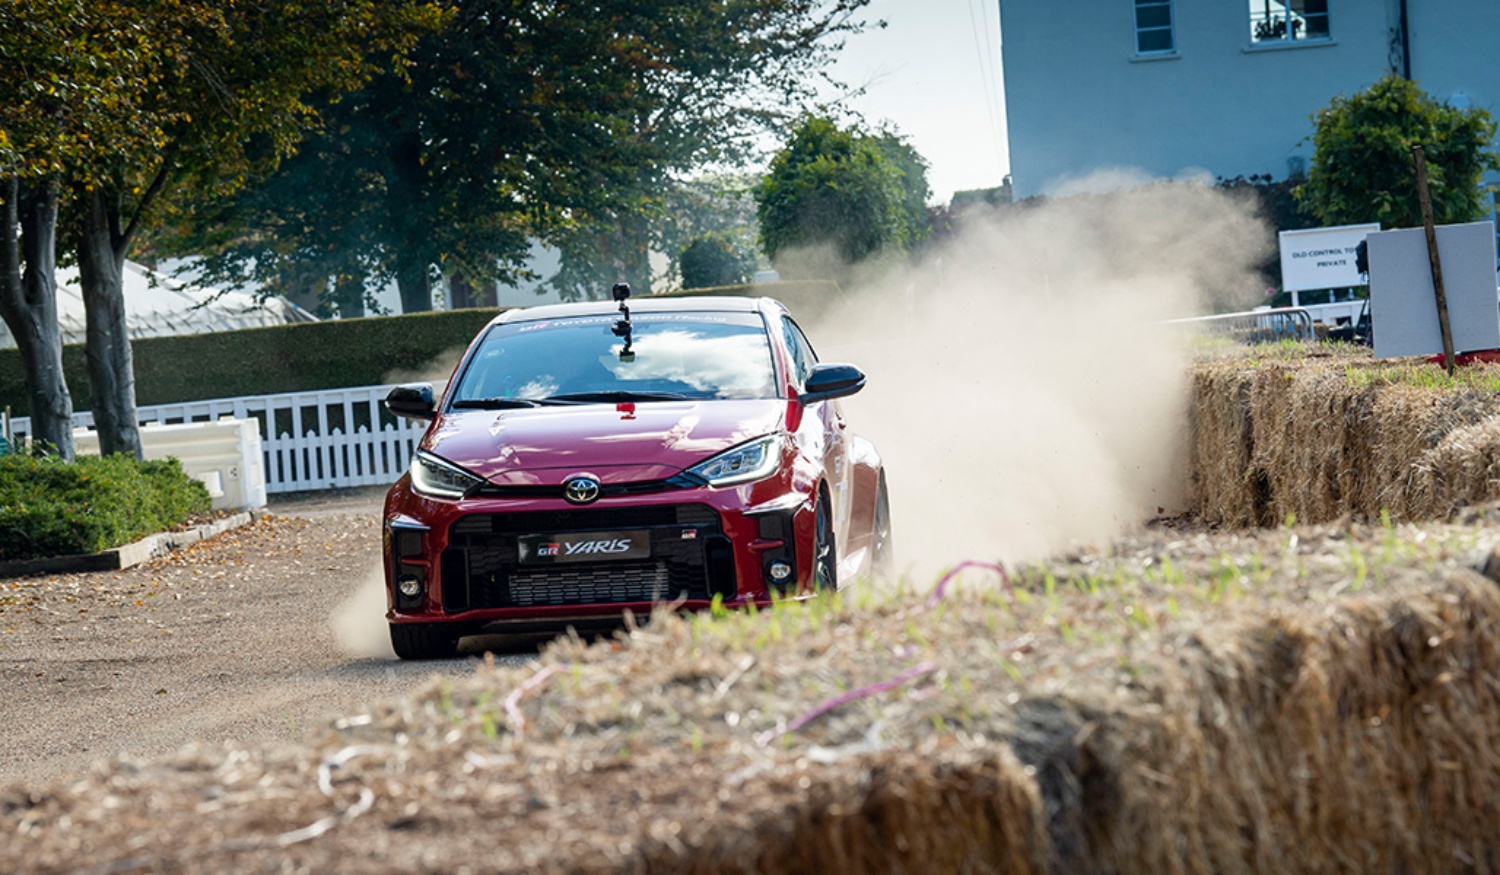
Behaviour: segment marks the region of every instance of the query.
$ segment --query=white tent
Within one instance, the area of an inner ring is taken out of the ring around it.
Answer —
[[[123,276],[127,329],[131,339],[204,333],[316,320],[314,316],[283,298],[271,297],[262,301],[248,293],[214,290],[186,284],[154,272],[139,264],[127,261]],[[85,311],[76,267],[57,270],[59,327],[64,344],[82,344],[85,339]],[[0,348],[13,348],[17,345],[4,323],[0,320]]]

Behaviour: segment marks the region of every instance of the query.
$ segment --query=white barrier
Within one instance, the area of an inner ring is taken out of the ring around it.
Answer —
[[[172,425],[150,424],[141,426],[140,435],[143,453],[146,459],[177,458],[186,473],[205,483],[213,500],[212,509],[252,509],[266,506],[267,495],[258,422],[252,419],[225,419],[212,422],[181,423]],[[79,454],[99,454],[99,442],[97,432],[82,428],[74,430],[75,451]]]
[[[311,392],[229,398],[140,407],[136,412],[141,425],[215,421],[226,416],[236,419],[253,419],[258,422],[266,493],[276,493],[392,483],[404,472],[426,424],[393,417],[381,403],[393,384]],[[14,418],[13,429],[18,436],[30,435],[29,418]],[[78,412],[74,418],[75,427],[91,427],[94,421],[90,412]]]

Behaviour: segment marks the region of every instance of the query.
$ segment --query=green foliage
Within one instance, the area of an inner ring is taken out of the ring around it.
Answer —
[[[738,165],[757,135],[778,123],[778,109],[814,94],[815,72],[829,61],[840,36],[862,29],[854,14],[869,0],[659,0],[609,0],[581,5],[508,0],[457,0],[446,26],[418,42],[405,69],[375,78],[356,92],[318,106],[325,126],[261,191],[247,191],[234,202],[212,201],[197,206],[160,245],[165,250],[216,253],[210,278],[219,282],[253,269],[263,286],[355,289],[379,279],[396,278],[406,310],[429,307],[428,285],[438,275],[513,284],[524,278],[532,240],[543,240],[563,250],[563,269],[551,284],[569,297],[592,297],[615,281],[629,280],[640,294],[650,291],[649,249],[677,253],[688,238],[672,241],[673,195],[683,178],[705,165]]]
[[[841,128],[830,118],[811,116],[801,122],[782,151],[773,159],[769,173],[755,192],[762,245],[770,259],[796,247],[829,245],[846,264],[856,263],[880,251],[905,251],[922,238],[927,228],[925,161],[900,138],[890,132],[869,136],[856,127]]]
[[[753,256],[742,251],[733,237],[723,231],[697,237],[683,250],[679,262],[682,279],[682,286],[685,290],[742,284],[749,280],[754,267]]]
[[[191,515],[208,511],[211,500],[203,484],[185,474],[176,459],[141,462],[123,455],[79,457],[74,463],[48,456],[0,455],[0,561],[100,552],[179,525]]]
[[[422,377],[445,378],[457,357],[477,333],[499,311],[492,309],[470,309],[378,318],[323,321],[198,335],[137,339],[133,344],[136,396],[142,406],[203,399],[362,386]],[[0,350],[0,406],[10,405],[15,416],[29,415],[22,362],[16,349]],[[64,366],[69,384],[81,407],[89,403],[91,389],[82,345],[64,347]]]
[[[1417,227],[1422,224],[1412,146],[1419,143],[1424,149],[1435,220],[1440,224],[1474,221],[1488,215],[1490,208],[1480,181],[1485,170],[1500,170],[1500,158],[1491,148],[1497,126],[1488,112],[1480,108],[1462,110],[1433,99],[1412,82],[1391,74],[1351,97],[1338,97],[1316,114],[1315,151],[1308,180],[1297,192],[1304,206],[1326,226],[1378,221],[1385,228]]]

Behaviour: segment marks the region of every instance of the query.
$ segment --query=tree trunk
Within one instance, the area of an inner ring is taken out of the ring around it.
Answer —
[[[618,231],[621,242],[620,256],[624,273],[623,280],[630,284],[634,296],[650,295],[652,291],[651,269],[649,260],[650,240],[650,222],[643,216],[634,214],[622,217]]]
[[[396,268],[396,278],[401,300],[403,313],[423,312],[432,310],[431,295],[431,285],[426,262],[419,257],[415,258],[398,256],[398,262]]]
[[[340,319],[359,318],[366,316],[364,283],[362,276],[340,274],[335,281],[334,292],[334,302]]]
[[[57,201],[55,184],[48,182],[39,183],[23,197],[19,181],[11,178],[0,183],[0,313],[16,341],[24,365],[29,393],[32,437],[68,461],[74,458],[72,431],[72,402],[62,366],[62,346],[56,307],[55,261]]]
[[[449,278],[448,284],[450,309],[464,309],[476,306],[475,301],[475,287],[468,280],[461,271],[455,271]]]
[[[424,213],[419,207],[425,198],[427,190],[427,172],[422,162],[423,140],[413,131],[400,131],[389,139],[388,152],[392,174],[387,197],[390,203],[389,214],[398,218],[397,237],[401,240],[400,251],[395,254],[394,271],[401,299],[403,313],[423,312],[432,310],[431,280],[428,268],[435,261],[431,256],[430,229],[422,226],[418,218]]]
[[[86,356],[91,386],[92,406],[102,454],[129,454],[143,459],[136,409],[132,358],[123,293],[124,245],[127,239],[120,233],[118,213],[111,211],[102,190],[97,189],[82,195],[77,247],[80,277],[86,311]]]

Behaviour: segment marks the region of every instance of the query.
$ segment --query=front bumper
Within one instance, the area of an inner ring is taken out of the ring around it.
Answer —
[[[808,593],[812,576],[813,500],[799,491],[765,483],[725,489],[698,487],[641,495],[615,495],[581,507],[550,497],[474,497],[452,502],[415,494],[405,476],[392,489],[385,504],[384,553],[390,623],[443,623],[468,632],[510,628],[561,628],[617,619],[627,611],[643,615],[664,601],[686,609],[705,609],[717,603],[733,608],[769,604],[774,597]],[[522,542],[527,536],[597,533],[602,537],[625,531],[649,535],[649,555],[535,565],[522,561]],[[774,581],[772,568],[781,562],[795,570],[785,581]]]

